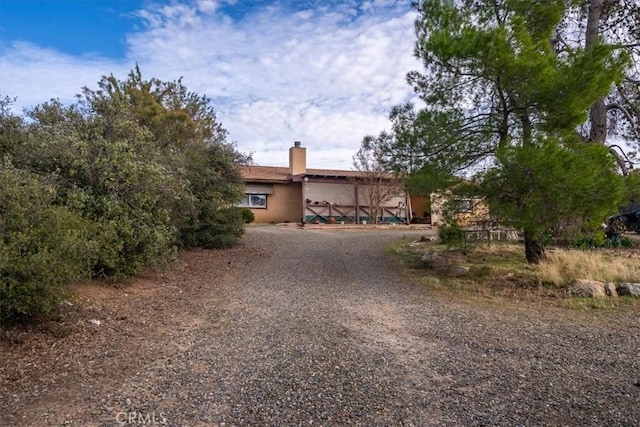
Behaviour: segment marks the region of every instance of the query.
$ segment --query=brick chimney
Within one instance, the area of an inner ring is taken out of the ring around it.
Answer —
[[[306,148],[302,147],[300,141],[295,141],[294,146],[289,149],[289,171],[291,175],[298,175],[306,173]]]

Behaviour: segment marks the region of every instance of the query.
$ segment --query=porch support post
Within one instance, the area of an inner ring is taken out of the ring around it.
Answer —
[[[355,206],[356,224],[360,224],[360,209],[359,202],[358,189],[358,185],[357,180],[355,183],[354,181],[355,199]]]
[[[307,177],[303,177],[301,181],[301,192],[302,198],[301,196],[302,211],[301,224],[304,226],[306,223],[306,191]]]
[[[405,191],[405,212],[406,222],[407,224],[411,224],[412,218],[411,206],[411,202],[409,193]]]

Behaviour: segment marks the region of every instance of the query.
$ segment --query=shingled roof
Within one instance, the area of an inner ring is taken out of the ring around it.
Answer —
[[[295,178],[291,175],[288,167],[256,166],[245,166],[241,168],[242,175],[245,181],[256,182],[291,182]],[[353,178],[364,177],[366,174],[360,171],[346,170],[316,169],[307,169],[304,176],[313,177],[340,178]],[[393,175],[385,173],[383,177],[389,179],[393,179]]]
[[[245,181],[258,182],[291,182],[291,176],[287,167],[257,166],[243,166],[240,170]]]

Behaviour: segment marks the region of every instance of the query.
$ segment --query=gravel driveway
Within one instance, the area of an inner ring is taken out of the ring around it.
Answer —
[[[442,298],[408,279],[385,253],[385,246],[402,237],[418,238],[420,231],[382,230],[322,231],[275,227],[249,227],[242,247],[219,257],[220,252],[199,251],[183,261],[183,270],[144,278],[149,295],[130,303],[131,313],[119,319],[117,301],[102,302],[98,310],[104,323],[99,327],[85,326],[54,342],[75,347],[56,359],[51,355],[50,371],[33,372],[31,382],[16,377],[13,359],[30,355],[25,346],[2,347],[5,354],[0,406],[13,409],[0,414],[0,425],[131,425],[154,422],[177,426],[240,425],[434,425],[469,426],[473,425],[628,426],[640,425],[640,333],[637,313],[612,314],[582,313],[531,305],[516,309],[485,303],[472,306]],[[51,387],[30,399],[28,387],[72,380],[72,390]],[[89,374],[63,364],[66,356],[94,366]],[[134,323],[144,336],[126,336],[118,322]],[[153,310],[148,301],[166,301]],[[92,350],[81,358],[83,345]]]

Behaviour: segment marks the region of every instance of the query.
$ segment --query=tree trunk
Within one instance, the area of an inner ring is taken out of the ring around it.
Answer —
[[[605,143],[607,138],[607,113],[604,99],[598,99],[589,110],[590,124],[589,142]]]
[[[544,247],[541,242],[537,239],[533,237],[533,233],[526,231],[524,232],[525,244],[525,253],[528,263],[533,264],[537,264],[546,258]]]
[[[605,143],[607,136],[607,113],[605,103],[602,97],[590,108],[589,113],[590,125],[589,142]],[[600,26],[604,4],[604,0],[590,0],[588,9],[587,26],[585,36],[585,49],[589,49],[596,45],[599,40]]]

